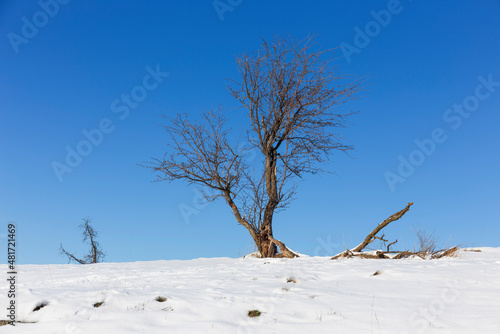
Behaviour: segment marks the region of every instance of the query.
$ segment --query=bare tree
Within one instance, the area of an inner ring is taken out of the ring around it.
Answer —
[[[60,248],[60,253],[68,257],[68,262],[74,261],[78,263],[83,264],[98,263],[103,261],[105,257],[105,253],[103,252],[99,243],[97,240],[98,232],[90,225],[91,219],[83,219],[83,223],[79,227],[83,229],[83,242],[87,242],[90,247],[89,253],[82,259],[78,258],[71,253],[67,252],[63,247],[61,243]]]
[[[169,119],[169,125],[165,126],[172,140],[170,144],[172,152],[146,166],[157,172],[158,181],[183,179],[193,184],[203,185],[212,191],[203,193],[208,202],[222,196],[231,208],[236,220],[249,231],[262,257],[296,257],[282,242],[274,238],[272,226],[274,214],[289,205],[295,194],[298,182],[308,173],[324,172],[320,164],[327,161],[334,150],[346,152],[353,148],[343,143],[343,138],[333,130],[346,126],[345,118],[352,113],[337,110],[338,105],[352,99],[359,88],[359,81],[344,83],[345,77],[337,74],[337,67],[332,65],[333,58],[324,59],[331,50],[316,51],[312,36],[301,41],[285,38],[276,37],[270,45],[265,40],[261,50],[248,54],[244,54],[236,60],[241,79],[230,81],[229,91],[245,110],[249,121],[249,127],[245,138],[249,145],[246,149],[256,149],[261,157],[249,163],[246,150],[237,150],[230,144],[224,118],[220,111],[204,114],[202,122],[191,122],[185,114]],[[277,247],[282,251],[279,255]]]

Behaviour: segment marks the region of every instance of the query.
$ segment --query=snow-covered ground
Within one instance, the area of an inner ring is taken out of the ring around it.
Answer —
[[[500,248],[480,248],[482,252],[460,252],[459,257],[434,260],[408,259],[400,260],[346,259],[333,261],[324,257],[303,257],[295,259],[218,258],[181,261],[161,261],[126,263],[106,263],[94,265],[20,265],[17,289],[18,320],[36,323],[17,323],[15,327],[8,325],[0,327],[0,333],[118,333],[375,333],[500,333]],[[8,301],[6,279],[1,279],[0,319],[6,319]],[[260,317],[250,318],[247,313],[251,310],[262,311]],[[48,304],[36,312],[32,311],[41,301]],[[6,274],[7,266],[1,265],[0,270]],[[164,302],[155,301],[157,297],[167,298]],[[92,305],[100,302],[104,303],[97,308]]]

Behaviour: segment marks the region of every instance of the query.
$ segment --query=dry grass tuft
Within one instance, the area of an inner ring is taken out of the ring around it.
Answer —
[[[248,312],[248,316],[251,317],[259,317],[261,314],[262,313],[258,310],[252,310]]]
[[[48,302],[44,301],[43,301],[39,303],[38,303],[33,310],[33,312],[39,311],[41,309],[48,305]]]
[[[459,249],[458,247],[451,247],[451,248],[439,251],[432,254],[432,258],[434,259],[438,259],[444,257],[457,257]]]

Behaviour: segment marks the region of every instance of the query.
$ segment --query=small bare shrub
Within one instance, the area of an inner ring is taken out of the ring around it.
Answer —
[[[417,252],[415,252],[424,257],[431,255],[436,252],[437,244],[437,239],[434,235],[430,233],[425,229],[418,229],[415,231],[419,244],[419,248]]]
[[[105,257],[105,254],[102,249],[98,241],[97,242],[98,233],[90,224],[92,219],[86,218],[80,226],[83,230],[83,242],[87,242],[90,247],[89,253],[82,259],[78,258],[74,255],[63,248],[62,243],[60,246],[60,254],[68,257],[68,262],[74,261],[78,263],[83,264],[98,263],[103,261]]]

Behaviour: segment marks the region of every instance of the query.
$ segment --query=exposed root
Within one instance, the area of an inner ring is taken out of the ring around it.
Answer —
[[[271,236],[269,236],[269,240],[270,239],[272,243],[276,244],[279,248],[281,252],[281,254],[277,254],[274,256],[278,258],[281,257],[292,258],[299,257],[299,255],[293,252],[286,247],[284,243],[279,240],[275,239]]]

